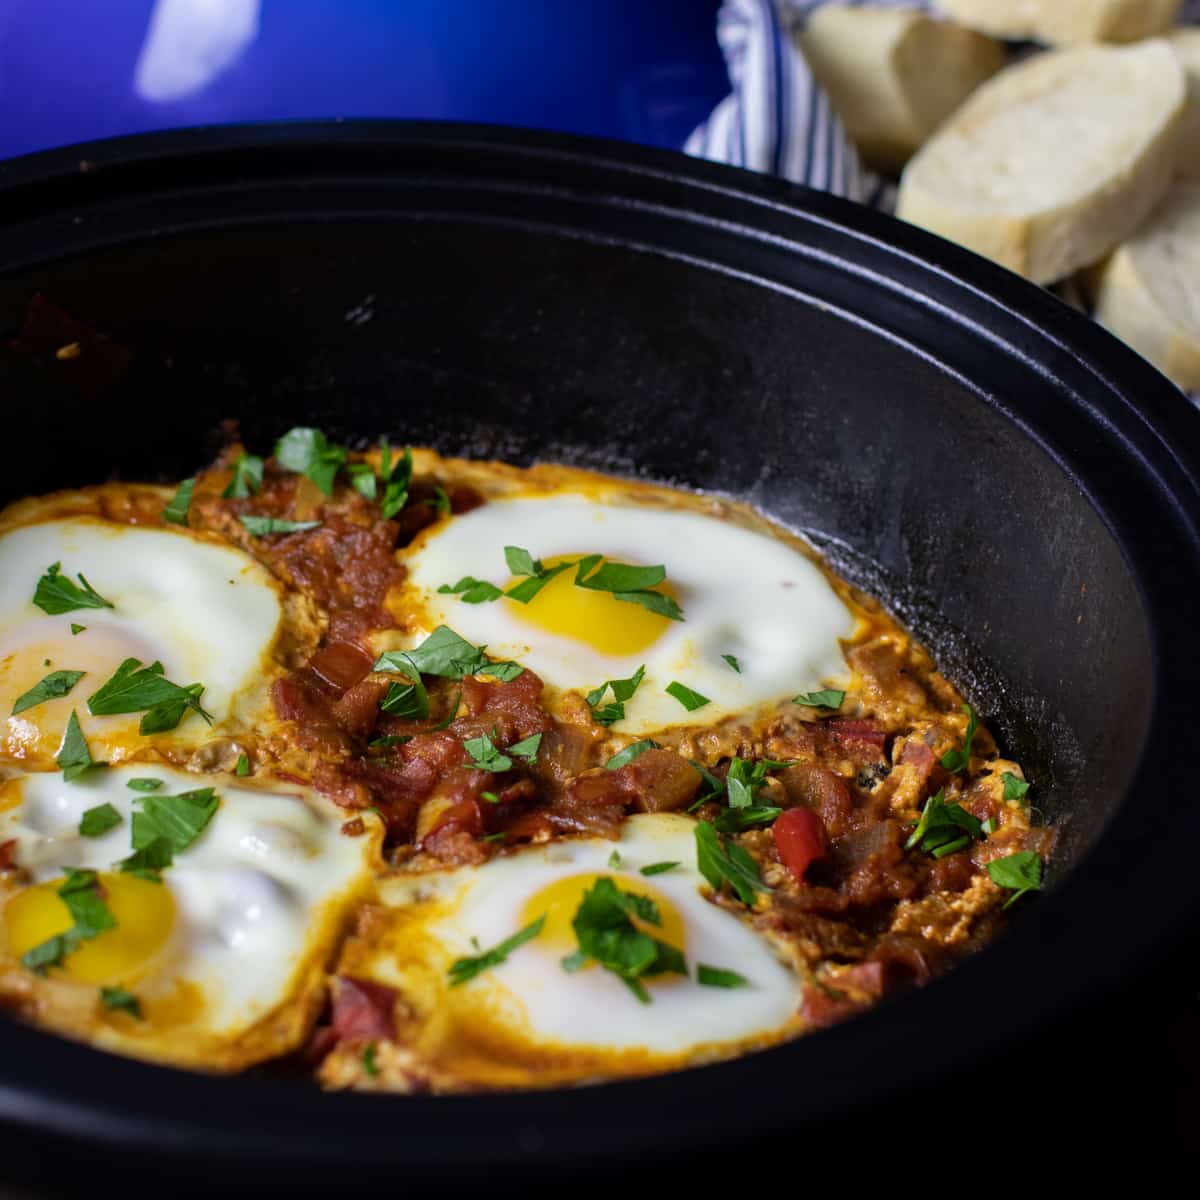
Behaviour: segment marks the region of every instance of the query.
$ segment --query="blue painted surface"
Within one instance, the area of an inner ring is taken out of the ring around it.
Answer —
[[[116,134],[197,124],[268,119],[371,116],[487,121],[592,134],[676,148],[729,88],[715,36],[717,0],[0,0],[0,157]]]

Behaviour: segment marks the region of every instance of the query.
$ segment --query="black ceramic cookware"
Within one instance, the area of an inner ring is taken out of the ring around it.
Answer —
[[[79,1179],[113,1159],[146,1170],[177,1162],[181,1182],[223,1173],[297,1182],[384,1172],[406,1182],[552,1178],[564,1168],[623,1171],[782,1136],[792,1145],[826,1123],[1010,1052],[1033,1032],[1136,974],[1198,914],[1200,887],[1191,859],[1200,817],[1178,759],[1194,738],[1193,682],[1200,671],[1193,621],[1200,584],[1200,421],[1183,396],[1138,357],[1057,300],[963,250],[849,203],[679,156],[555,137],[443,125],[349,124],[177,132],[60,151],[0,166],[0,331],[16,336],[37,293],[110,340],[74,361],[29,337],[0,355],[5,448],[0,500],[103,479],[175,479],[195,471],[216,447],[221,419],[237,417],[248,445],[264,452],[282,429],[312,423],[339,437],[404,440],[466,455],[571,462],[743,498],[822,545],[847,575],[880,592],[925,638],[1032,778],[1035,804],[1064,828],[1048,891],[1021,911],[1007,936],[941,980],[835,1029],[735,1062],[638,1082],[502,1098],[329,1096],[298,1080],[200,1077],[109,1057],[7,1021],[0,1022],[0,1110],[12,1146],[57,1147],[50,1179]]]

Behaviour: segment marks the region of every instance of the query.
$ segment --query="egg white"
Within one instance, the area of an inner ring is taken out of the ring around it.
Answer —
[[[204,996],[199,1022],[204,1036],[232,1037],[256,1024],[290,994],[302,969],[322,947],[312,944],[332,908],[345,904],[374,869],[379,837],[341,835],[341,814],[307,788],[281,784],[251,785],[227,776],[204,777],[159,766],[137,765],[94,771],[69,784],[57,773],[27,774],[8,780],[2,793],[6,811],[0,813],[0,842],[15,839],[14,863],[27,871],[34,883],[58,878],[67,867],[107,871],[131,853],[131,817],[142,794],[126,786],[131,778],[156,778],[164,785],[154,795],[168,795],[213,786],[221,804],[205,829],[161,874],[176,903],[175,925],[166,947],[142,978],[124,986],[158,990],[186,982]],[[110,803],[123,818],[118,826],[99,837],[83,837],[78,830],[85,810]]]
[[[128,657],[145,665],[161,661],[167,679],[182,686],[203,683],[202,705],[218,725],[231,715],[239,694],[262,678],[264,657],[272,647],[284,615],[278,587],[267,571],[235,547],[203,540],[188,532],[130,526],[85,516],[23,526],[0,535],[0,755],[42,766],[57,753],[71,710],[76,712],[94,759],[120,759],[148,741],[137,733],[140,715],[91,716],[86,702]],[[54,562],[61,562],[61,575],[76,583],[80,573],[114,609],[88,608],[50,616],[32,603],[39,579]],[[53,670],[82,670],[86,673],[69,694],[11,716],[14,700]],[[175,731],[151,735],[155,745],[197,743],[211,735],[200,716],[189,712]],[[86,627],[72,635],[72,624]]]
[[[645,664],[645,678],[615,730],[636,734],[683,724],[708,723],[820,687],[844,685],[849,677],[840,642],[854,635],[858,620],[814,564],[786,543],[694,511],[608,504],[580,494],[500,499],[438,525],[412,544],[404,559],[410,575],[400,602],[409,620],[409,634],[399,643],[407,649],[443,623],[496,658],[514,658],[554,688],[589,691],[610,679],[626,679]],[[606,655],[581,641],[542,630],[517,618],[515,601],[470,604],[436,590],[469,574],[503,588],[510,579],[504,556],[505,545],[521,545],[536,558],[597,553],[615,561],[663,566],[686,619],[672,622],[649,648],[629,655]],[[711,703],[691,713],[663,689],[676,681],[706,697]],[[736,658],[740,671],[726,662],[725,654]]]
[[[573,974],[564,970],[561,959],[575,947],[533,940],[514,951],[505,962],[459,988],[445,989],[435,1005],[439,1010],[459,1006],[482,1015],[470,1023],[510,1029],[514,1039],[552,1047],[599,1052],[641,1051],[660,1056],[778,1037],[796,1018],[803,981],[776,958],[767,942],[736,916],[706,899],[696,863],[695,822],[675,814],[634,815],[623,826],[619,843],[601,839],[567,840],[493,859],[480,868],[389,880],[380,890],[385,903],[396,908],[425,905],[436,915],[421,930],[421,944],[436,943],[444,961],[475,955],[506,940],[527,922],[526,905],[541,889],[565,877],[599,872],[612,877],[620,888],[649,887],[676,909],[684,923],[689,977],[661,975],[645,981],[652,1002],[642,1005],[616,976],[594,964]],[[737,972],[749,982],[731,990],[697,983],[698,964]],[[405,970],[382,961],[376,964],[381,981],[404,986]],[[639,868],[666,860],[681,864],[670,871],[645,878]],[[621,858],[618,867],[608,865],[614,848]]]

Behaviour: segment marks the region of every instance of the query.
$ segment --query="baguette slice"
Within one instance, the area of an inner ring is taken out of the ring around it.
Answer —
[[[1167,40],[1182,62],[1188,79],[1190,97],[1177,157],[1178,174],[1190,178],[1200,178],[1200,28],[1177,29]]]
[[[1096,287],[1095,317],[1186,390],[1200,391],[1200,179],[1177,183],[1166,202],[1137,235],[1120,247],[1100,270]]]
[[[1182,6],[1182,0],[938,0],[939,5],[948,15],[967,26],[1000,38],[1037,41],[1049,43],[1131,42],[1162,34],[1174,24]]]
[[[1165,40],[1153,40],[1128,48],[1080,47],[1041,54],[1005,69],[978,90],[909,163],[902,177],[897,213],[900,217],[960,243],[1039,283],[1053,282],[1100,258],[1129,237],[1162,199],[1174,173],[1177,142],[1187,97],[1184,69]]]
[[[819,85],[826,91],[836,112],[866,163],[877,170],[897,174],[907,160],[978,85],[999,70],[1007,60],[1004,47],[993,39],[911,9],[859,9],[828,5],[818,9],[796,37]]]

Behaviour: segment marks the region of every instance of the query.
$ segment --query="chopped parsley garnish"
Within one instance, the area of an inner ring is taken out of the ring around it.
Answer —
[[[990,816],[983,821],[981,827],[983,834],[991,836],[996,831],[998,827],[996,819]]]
[[[141,801],[142,811],[134,813],[132,819],[132,847],[135,853],[118,864],[122,871],[157,880],[159,871],[171,865],[174,855],[188,848],[205,829],[218,809],[220,802],[212,787],[167,796],[147,795]]]
[[[576,564],[568,562],[561,563],[552,568],[546,568],[541,561],[534,559],[526,549],[507,545],[504,549],[507,566],[512,574],[526,577],[508,589],[504,594],[508,597],[520,603],[527,604],[554,578]]]
[[[363,1049],[361,1059],[364,1071],[369,1076],[374,1077],[379,1075],[379,1068],[377,1062],[377,1046],[375,1042],[371,1040]]]
[[[721,657],[736,673],[742,673],[739,661],[734,655],[728,654],[722,654]]]
[[[539,732],[509,746],[506,753],[522,759],[530,766],[536,763],[542,740],[543,734]]]
[[[137,777],[129,780],[126,785],[129,789],[142,792],[152,792],[161,789],[164,785],[164,781],[160,779],[147,777]]]
[[[58,766],[62,769],[64,781],[71,782],[94,766],[103,765],[94,762],[79,724],[76,712],[73,710],[67,724],[62,745],[56,759]]]
[[[735,756],[730,763],[726,778],[726,788],[729,808],[733,809],[746,808],[752,806],[757,792],[766,778],[768,766],[765,761],[754,762]]]
[[[53,563],[38,581],[33,599],[34,604],[48,614],[57,615],[85,608],[111,609],[115,606],[99,594],[80,572],[78,577],[81,587],[60,573],[61,563]]]
[[[651,898],[620,890],[611,878],[603,876],[585,893],[572,923],[578,943],[576,952],[562,960],[563,969],[574,972],[593,960],[617,976],[642,1003],[650,1003],[650,996],[641,980],[664,973],[688,974],[684,956],[678,949],[653,937],[634,924],[633,917],[645,924],[661,928],[662,920],[657,904]]]
[[[681,865],[679,861],[664,861],[651,864],[640,868],[640,874],[648,877],[668,872]]]
[[[122,819],[117,809],[111,803],[105,803],[85,810],[80,820],[79,831],[82,836],[89,837],[100,837],[122,823]]]
[[[497,749],[491,737],[485,733],[475,738],[464,740],[463,745],[471,760],[466,766],[470,769],[476,769],[493,773],[501,773],[512,769],[512,759]]]
[[[235,768],[235,774],[239,777],[244,777],[249,776],[251,768],[249,759],[246,753],[239,753]]]
[[[87,627],[73,622],[70,625],[70,631],[73,637],[83,632],[86,631]]]
[[[396,515],[404,508],[408,501],[413,467],[411,447],[406,447],[403,453],[393,461],[391,449],[385,438],[380,445],[380,478],[384,486],[384,492],[381,502],[381,516],[389,520]],[[439,487],[437,490],[446,501],[446,510],[449,510],[449,502],[443,491]]]
[[[1016,801],[1024,805],[1030,784],[1010,772],[1004,772],[1001,777],[1003,782],[1003,800],[1008,801]]]
[[[16,715],[30,708],[52,699],[60,698],[68,694],[86,672],[61,670],[46,676],[32,688],[18,697],[14,703],[11,715]]]
[[[234,462],[232,479],[223,492],[224,498],[246,498],[261,491],[263,477],[264,461],[261,457],[244,453]]]
[[[583,588],[608,592],[617,600],[637,604],[661,616],[680,621],[684,619],[681,609],[671,595],[651,590],[666,579],[666,569],[661,565],[642,567],[603,560],[603,555],[593,554],[581,559],[576,565],[575,585]]]
[[[386,749],[398,745],[404,744],[412,740],[412,735],[387,735],[375,739],[368,743],[368,749]]]
[[[1008,908],[1025,894],[1030,891],[1040,890],[1042,885],[1042,861],[1039,855],[1032,851],[1021,851],[1000,859],[995,859],[987,863],[987,871],[992,880],[1000,886],[1015,891],[1005,904],[1003,908]]]
[[[946,804],[944,788],[928,799],[922,811],[921,817],[905,844],[906,850],[918,847],[938,858],[964,849],[983,835],[981,821],[957,803]]]
[[[621,856],[618,850],[614,849],[610,854],[607,861],[607,864],[610,869],[618,869],[621,864]]]
[[[796,695],[793,699],[793,703],[804,706],[820,709],[835,710],[841,707],[846,695],[844,690],[826,689]]]
[[[101,987],[101,999],[105,1008],[111,1011],[122,1011],[137,1019],[141,1019],[142,1015],[139,1000],[133,993],[118,987]]]
[[[446,491],[440,486],[434,486],[434,497],[425,501],[441,517],[449,515],[452,510],[451,500]]]
[[[393,716],[408,719],[423,719],[429,716],[429,701],[427,691],[418,674],[415,679],[411,678],[406,684],[391,683],[380,707],[381,711]]]
[[[320,525],[321,521],[299,521],[253,515],[239,515],[239,520],[253,536],[259,537],[277,534],[287,534],[314,529]]]
[[[608,760],[606,767],[610,770],[617,770],[629,764],[647,750],[660,748],[657,743],[649,739],[644,739],[635,742],[626,747]]]
[[[689,812],[695,811],[704,804],[718,799],[725,793],[726,785],[724,781],[695,760],[689,760],[689,764],[701,775],[704,785],[698,798],[689,808]]]
[[[707,705],[711,702],[708,698],[678,682],[674,681],[663,690],[675,699],[689,712],[695,711]]]
[[[758,893],[769,890],[762,882],[756,863],[749,853],[736,843],[723,839],[712,824],[706,821],[699,821],[695,829],[698,869],[713,889],[719,892],[726,881],[744,904],[753,907]]]
[[[781,814],[783,809],[777,806],[752,804],[736,808],[725,809],[717,816],[714,823],[717,830],[723,833],[738,833],[754,827],[772,824]]]
[[[697,964],[697,981],[702,985],[730,989],[748,986],[749,982],[745,977],[736,972],[709,966],[705,964]]]
[[[66,868],[63,882],[56,892],[67,907],[73,922],[71,928],[40,943],[22,955],[21,961],[24,966],[40,975],[45,975],[48,967],[58,965],[85,940],[89,940],[116,926],[116,922],[101,893],[97,873],[93,870]]]
[[[963,704],[962,711],[968,715],[968,724],[962,749],[951,749],[942,756],[940,762],[942,767],[953,774],[963,771],[969,764],[972,751],[972,745],[978,726],[977,716],[969,704]]]
[[[192,477],[182,481],[173,497],[162,513],[163,519],[168,522],[183,525],[188,525],[188,514],[196,479]]]
[[[274,450],[274,456],[279,465],[285,469],[301,474],[312,480],[327,497],[332,495],[334,481],[339,470],[346,463],[347,453],[345,448],[331,444],[320,430],[308,427],[295,427],[277,441]]]
[[[440,625],[418,646],[406,651],[391,651],[381,654],[372,668],[378,672],[398,671],[411,677],[414,669],[418,674],[457,679],[476,674],[493,676],[504,682],[517,678],[524,669],[514,662],[493,662],[487,658],[484,647],[475,647],[445,625]]]
[[[454,585],[444,584],[437,589],[440,594],[458,594],[463,602],[469,604],[478,604],[492,602],[498,599],[504,594],[500,588],[485,580],[479,580],[472,576],[463,576]]]
[[[157,661],[144,668],[136,658],[127,658],[118,668],[110,680],[88,699],[88,709],[94,715],[110,715],[137,712],[145,712],[138,729],[143,735],[175,729],[189,709],[196,712],[210,725],[213,719],[200,705],[199,700],[205,688],[200,683],[182,687],[165,679],[162,664]]]
[[[493,792],[485,790],[480,793],[481,798],[487,802],[493,804],[500,804],[500,796]]]
[[[449,984],[453,987],[467,982],[483,972],[503,963],[511,953],[540,934],[546,919],[544,914],[518,932],[491,949],[472,958],[461,958],[453,962],[449,970]]]
[[[606,727],[625,717],[625,704],[634,694],[644,678],[645,670],[644,665],[639,667],[632,677],[622,680],[608,680],[597,688],[587,694],[586,701],[591,709],[594,720],[599,724]],[[605,705],[604,701],[605,692],[611,689],[614,699]]]

